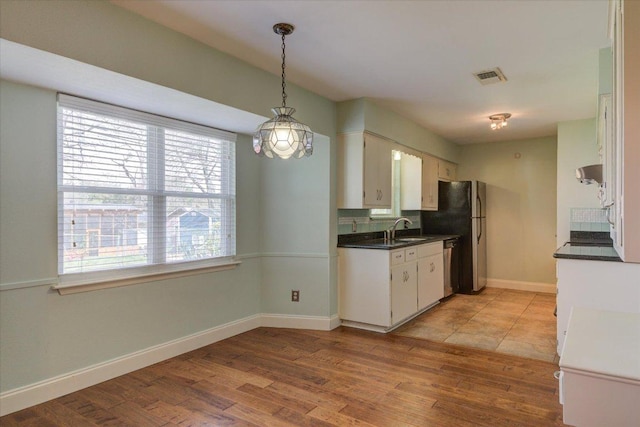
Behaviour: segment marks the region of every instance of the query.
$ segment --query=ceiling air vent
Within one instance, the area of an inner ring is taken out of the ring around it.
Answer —
[[[486,85],[496,83],[504,82],[507,80],[501,70],[497,67],[492,69],[474,73],[474,75],[479,82],[483,85]]]

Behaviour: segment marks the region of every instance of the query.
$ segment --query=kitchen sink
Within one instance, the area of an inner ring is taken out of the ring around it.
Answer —
[[[397,238],[396,241],[413,242],[429,240],[429,238],[427,237],[400,237],[402,238]]]

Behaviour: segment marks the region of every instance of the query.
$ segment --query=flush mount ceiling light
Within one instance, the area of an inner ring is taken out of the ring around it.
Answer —
[[[499,113],[501,114],[496,114],[489,116],[490,122],[491,120],[491,124],[490,126],[492,130],[497,130],[507,126],[507,119],[511,117],[511,113]]]
[[[286,23],[280,23],[273,26],[273,31],[282,37],[282,106],[271,109],[276,116],[259,126],[253,138],[253,147],[256,154],[270,158],[278,157],[286,160],[291,157],[298,158],[311,155],[313,151],[313,134],[309,127],[299,122],[292,116],[296,109],[286,106],[285,55],[285,36],[290,35],[294,30],[294,26]]]

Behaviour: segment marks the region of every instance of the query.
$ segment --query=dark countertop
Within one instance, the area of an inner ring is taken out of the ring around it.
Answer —
[[[567,242],[554,253],[554,258],[565,259],[593,260],[602,261],[611,261],[620,262],[622,261],[615,250],[612,246],[600,246],[591,244],[583,245],[585,244]]]
[[[451,239],[460,237],[457,235],[410,235],[397,233],[395,241],[386,241],[377,233],[362,233],[358,234],[339,236],[337,247],[348,248],[373,249],[389,250],[424,244]]]
[[[557,249],[553,256],[560,259],[573,259],[586,260],[607,261],[622,262],[622,261],[613,247],[613,243],[608,233],[598,232],[583,232],[571,231],[570,236],[570,240],[561,247]]]

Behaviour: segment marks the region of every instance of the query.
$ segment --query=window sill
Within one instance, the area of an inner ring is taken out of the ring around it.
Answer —
[[[58,284],[51,288],[57,291],[60,295],[64,295],[125,286],[155,281],[202,274],[233,269],[242,262],[234,259],[228,258],[223,260],[202,262],[175,264],[168,264],[157,266],[147,266],[139,268],[109,272],[89,273],[72,274],[59,276]]]

